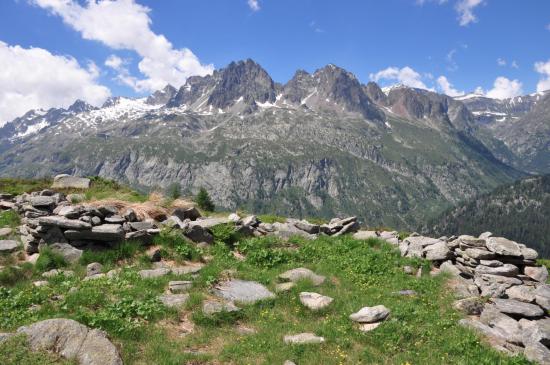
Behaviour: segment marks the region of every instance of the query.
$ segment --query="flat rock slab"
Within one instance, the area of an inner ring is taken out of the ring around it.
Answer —
[[[292,288],[296,286],[296,283],[290,282],[286,282],[284,283],[280,283],[275,285],[275,291],[279,293],[283,292],[287,292],[291,290]]]
[[[507,239],[502,237],[489,237],[486,241],[486,245],[489,250],[499,255],[506,256],[520,257],[522,255],[521,248],[516,242]]]
[[[503,313],[514,315],[519,315],[525,317],[538,317],[544,314],[544,310],[537,305],[523,302],[511,299],[502,299],[494,298],[492,300],[497,310]]]
[[[188,291],[192,287],[193,283],[192,281],[170,281],[168,284],[169,291],[172,293],[183,293]]]
[[[318,310],[322,309],[326,307],[332,303],[333,298],[316,293],[312,292],[301,292],[299,295],[300,302],[305,306],[312,310]]]
[[[285,272],[279,275],[279,279],[286,281],[294,282],[295,283],[302,280],[310,280],[315,286],[319,286],[325,281],[325,277],[317,274],[310,270],[306,268],[297,268]]]
[[[0,238],[2,237],[6,237],[12,234],[13,230],[10,228],[0,228]]]
[[[301,334],[291,335],[285,335],[283,341],[287,344],[319,344],[325,342],[325,339],[312,333],[299,333]]]
[[[186,302],[189,298],[189,294],[167,294],[159,296],[159,300],[167,307],[172,308],[181,308]]]
[[[206,314],[211,315],[224,312],[237,312],[241,310],[232,302],[222,302],[214,300],[208,300],[203,303],[202,311]]]
[[[0,240],[0,254],[5,253],[10,253],[14,252],[18,250],[19,246],[18,242],[14,240]]]
[[[39,217],[38,221],[39,224],[45,226],[55,226],[66,229],[79,230],[91,230],[92,227],[90,223],[88,223],[78,220],[74,220],[70,219],[60,216],[48,216],[44,217]]]
[[[104,332],[95,329],[91,329],[73,320],[67,319],[50,319],[27,326],[20,327],[16,332],[26,334],[28,344],[32,351],[42,350],[54,352],[67,359],[74,359],[81,365],[123,365],[122,360],[115,346],[109,341]]]
[[[62,174],[63,175],[58,175],[54,177],[54,182],[53,180],[52,188],[57,188],[55,189],[64,188],[85,189],[89,189],[91,180],[87,178],[78,177]]]
[[[141,270],[138,272],[139,276],[143,279],[157,278],[160,277],[170,274],[171,270],[167,268],[159,268],[157,269],[153,269]]]
[[[379,237],[376,231],[371,231],[359,230],[353,234],[353,238],[355,239],[362,240],[366,240],[372,238],[379,238]]]
[[[387,318],[390,313],[389,309],[382,305],[378,305],[373,307],[365,307],[361,308],[358,312],[352,314],[349,318],[353,321],[361,323],[369,323],[378,322],[383,320]]]
[[[254,303],[261,300],[275,298],[275,294],[271,292],[263,285],[257,282],[251,281],[246,281],[237,279],[233,279],[219,284],[213,289],[214,296],[215,295],[226,300],[244,303]]]
[[[81,230],[71,229],[67,230],[64,234],[67,239],[72,240],[84,240],[103,241],[108,242],[115,241],[119,241],[125,238],[125,232],[120,224],[111,224],[104,224],[95,226],[89,230]]]

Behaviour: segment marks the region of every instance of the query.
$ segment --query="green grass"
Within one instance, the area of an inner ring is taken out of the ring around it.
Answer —
[[[79,261],[82,265],[86,265],[90,263],[98,262],[109,267],[113,267],[120,261],[130,259],[144,250],[140,243],[131,241],[126,241],[117,245],[111,249],[99,250],[95,251],[89,250],[84,251]]]
[[[84,193],[87,200],[118,199],[131,202],[143,202],[147,200],[147,196],[131,189],[131,188],[120,184],[115,181],[96,176],[90,177],[91,181],[90,188],[86,190],[76,189],[56,189],[66,194],[75,193]],[[8,193],[17,195],[28,192],[38,191],[51,188],[53,180],[49,178],[35,179],[26,179],[0,178],[0,192]]]
[[[286,222],[286,218],[284,217],[272,214],[262,214],[264,215],[259,215],[257,216],[260,221],[264,223],[270,223],[268,224],[279,223],[284,223]]]
[[[38,260],[36,262],[35,267],[38,272],[44,272],[49,270],[62,268],[68,265],[66,261],[63,256],[57,253],[52,250],[47,246],[40,249]]]
[[[0,288],[0,331],[12,331],[19,326],[43,319],[57,317],[71,318],[89,326],[105,330],[120,350],[125,364],[183,364],[188,363],[281,364],[288,359],[301,364],[529,364],[522,358],[510,358],[491,350],[473,333],[456,324],[461,317],[451,306],[453,298],[445,286],[446,278],[426,275],[418,279],[403,273],[402,266],[407,265],[428,267],[430,263],[417,259],[402,258],[395,248],[379,240],[358,241],[350,237],[321,237],[310,242],[296,237],[285,243],[274,237],[246,238],[235,235],[231,224],[214,226],[215,244],[201,251],[174,232],[165,231],[155,240],[169,256],[196,260],[203,254],[212,257],[195,278],[190,275],[177,276],[171,275],[154,279],[141,279],[136,271],[148,265],[139,259],[143,252],[135,245],[121,245],[118,249],[84,254],[80,263],[71,267],[78,276],[51,278],[47,287],[34,288],[29,281],[18,282],[13,288]],[[201,311],[203,301],[211,296],[211,285],[231,275],[246,280],[257,280],[273,291],[279,274],[295,267],[307,267],[327,277],[325,283],[317,287],[304,280],[289,292],[278,294],[276,298],[251,305],[241,305],[242,312],[206,316]],[[391,310],[390,318],[374,331],[363,335],[349,319],[349,315],[363,307],[383,304]],[[169,280],[192,280],[194,284],[185,308],[179,311],[164,308],[156,297],[165,292]],[[83,265],[94,260],[114,266],[122,258],[125,267],[117,277],[82,281]],[[321,312],[312,312],[301,305],[297,294],[302,291],[311,291],[334,297],[334,302]],[[322,345],[292,346],[283,343],[283,335],[312,331],[327,340]],[[183,319],[194,322],[194,331],[185,337],[179,333]],[[397,296],[395,292],[405,289],[415,290],[419,295],[410,297]],[[237,330],[241,325],[255,330],[253,334],[242,334]],[[243,261],[237,260],[230,250],[238,250],[247,258]],[[35,364],[48,364],[49,358],[36,360]]]
[[[0,212],[0,228],[5,227],[16,228],[20,223],[20,217],[15,211],[11,210],[8,210]]]
[[[35,179],[28,179],[6,178],[0,178],[0,192],[12,194],[17,195],[27,192],[49,189],[51,185],[53,180],[49,178]]]

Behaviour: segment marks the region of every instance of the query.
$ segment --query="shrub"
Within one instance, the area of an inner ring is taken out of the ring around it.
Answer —
[[[67,266],[66,260],[59,254],[55,252],[47,246],[41,249],[38,259],[35,265],[36,270],[40,272],[48,271],[49,270],[61,268]]]
[[[201,187],[195,199],[195,201],[199,207],[199,208],[209,212],[214,211],[215,207],[215,206],[210,197],[209,194],[205,188]]]
[[[169,185],[166,190],[166,196],[171,199],[173,200],[177,199],[181,197],[181,185],[178,183],[173,183]]]

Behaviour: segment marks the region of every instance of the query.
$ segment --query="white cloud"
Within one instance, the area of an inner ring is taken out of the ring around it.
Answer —
[[[507,64],[506,60],[502,59],[503,58],[498,58],[497,60],[497,64],[500,66],[506,66]]]
[[[519,69],[519,66],[516,60],[513,60],[510,66],[513,68],[518,69]]]
[[[550,88],[550,60],[549,60],[545,62],[536,62],[534,67],[535,67],[536,72],[541,73],[542,77],[537,84],[537,92],[549,90]]]
[[[447,68],[448,70],[453,72],[457,70],[458,69],[458,65],[454,57],[457,52],[457,50],[455,49],[453,49],[447,53],[446,58],[448,64]]]
[[[473,22],[477,22],[477,18],[473,12],[474,8],[482,4],[485,0],[460,0],[456,3],[455,8],[458,13],[458,18],[460,26],[466,26]]]
[[[500,76],[496,78],[492,89],[487,91],[485,95],[490,98],[505,99],[514,97],[522,95],[523,92],[522,87],[523,86],[521,82],[517,80],[511,80],[505,77]]]
[[[127,82],[137,91],[151,91],[159,89],[169,83],[175,86],[181,86],[189,76],[210,74],[213,70],[213,65],[202,65],[198,58],[187,48],[177,49],[162,35],[154,33],[150,28],[151,20],[148,14],[150,9],[137,3],[133,0],[89,0],[83,7],[76,0],[31,0],[37,5],[61,17],[64,22],[80,33],[84,39],[98,41],[114,49],[122,49],[133,50],[142,58],[138,65],[138,69],[146,78],[139,78],[133,77]]]
[[[125,62],[124,60],[119,57],[115,55],[110,55],[106,60],[104,63],[106,66],[118,71],[119,70],[122,68]]]
[[[440,76],[437,80],[437,82],[441,90],[447,95],[453,97],[461,96],[465,94],[463,91],[460,91],[454,88],[453,87],[453,86],[448,80],[445,76]]]
[[[31,109],[57,107],[67,107],[77,99],[81,99],[95,105],[101,104],[110,94],[110,90],[104,86],[98,84],[99,68],[91,61],[85,69],[73,57],[54,55],[46,50],[39,48],[23,48],[17,45],[12,46],[0,41],[0,126],[5,122],[20,116]]]
[[[248,0],[248,5],[251,9],[251,10],[255,11],[259,11],[260,9],[259,1],[257,0]]]
[[[381,80],[389,80],[396,81],[404,85],[416,88],[424,89],[429,90],[433,89],[428,88],[422,80],[422,76],[417,72],[411,68],[407,66],[400,69],[396,67],[389,67],[374,74],[370,74],[371,79],[377,82]]]

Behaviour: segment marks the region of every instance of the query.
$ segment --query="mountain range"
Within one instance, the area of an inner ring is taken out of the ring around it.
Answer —
[[[143,190],[162,189],[179,182],[184,193],[194,193],[201,187],[207,188],[218,206],[228,209],[242,208],[257,212],[279,213],[298,217],[355,214],[371,226],[384,224],[398,228],[415,227],[424,219],[438,214],[450,206],[532,173],[550,172],[549,125],[545,116],[550,104],[550,97],[543,93],[501,101],[475,95],[454,98],[429,91],[399,85],[383,89],[373,82],[362,84],[352,73],[334,65],[328,65],[312,73],[300,70],[285,84],[276,83],[261,66],[252,60],[234,62],[204,77],[192,76],[179,89],[169,85],[146,98],[134,99],[114,96],[97,108],[78,100],[68,109],[32,110],[0,128],[0,176],[34,177],[64,173],[79,175],[98,175],[124,182]]]

